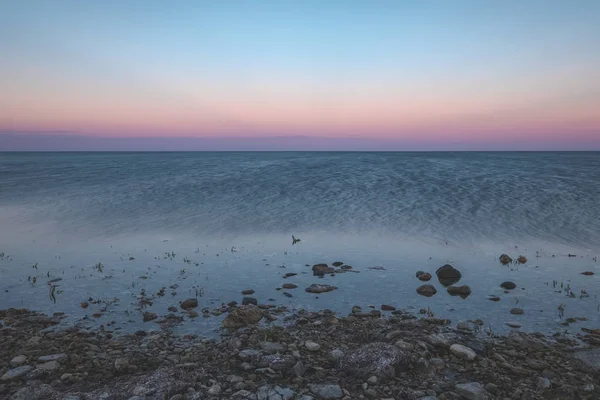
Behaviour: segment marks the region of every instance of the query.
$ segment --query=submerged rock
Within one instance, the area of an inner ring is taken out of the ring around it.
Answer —
[[[331,264],[335,267],[339,267],[343,265],[345,263],[337,261],[335,262],[334,262]]]
[[[520,315],[524,314],[524,310],[519,308],[512,308],[510,311],[511,314],[516,315]]]
[[[244,290],[240,293],[243,295],[251,295],[255,293],[255,291],[251,289],[246,289],[248,290]]]
[[[250,297],[244,297],[242,300],[242,305],[258,305],[258,301],[256,298]]]
[[[148,312],[144,312],[143,315],[143,320],[144,322],[148,322],[154,320],[158,318],[158,316],[156,313]]]
[[[418,294],[428,297],[430,297],[436,294],[437,292],[436,288],[433,285],[429,284],[424,284],[426,285],[419,286],[416,290]]]
[[[312,266],[313,275],[318,276],[333,273],[335,273],[335,269],[330,267],[326,264],[316,264]]]
[[[508,264],[512,262],[512,258],[505,254],[503,254],[499,257],[499,261],[504,265]]]
[[[424,281],[429,281],[432,277],[430,273],[423,273],[418,276],[418,278],[419,280]]]
[[[192,308],[194,308],[198,306],[198,300],[195,298],[191,298],[183,301],[180,305],[181,308],[185,310]]]
[[[500,284],[501,287],[508,290],[512,290],[516,288],[516,284],[510,281],[506,281]]]
[[[282,285],[282,288],[287,289],[293,289],[297,288],[297,285],[289,283],[286,283]]]
[[[377,376],[383,378],[393,378],[397,368],[402,369],[407,368],[410,360],[409,354],[391,344],[380,342],[374,342],[353,350],[348,351],[339,361],[339,369],[345,372],[356,376],[363,377]]]
[[[526,256],[520,255],[517,260],[520,264],[524,264],[527,263],[528,260]]]
[[[382,305],[381,306],[381,310],[386,311],[392,311],[396,310],[396,307],[389,305],[384,304]]]
[[[306,292],[313,293],[322,293],[332,291],[338,288],[336,287],[331,285],[321,284],[312,284],[311,286],[305,289]]]
[[[460,286],[450,286],[446,289],[450,295],[455,296],[457,295],[463,298],[467,297],[471,294],[471,290],[469,286],[467,285],[464,285]]]
[[[255,305],[243,305],[230,312],[230,313],[222,322],[222,326],[225,328],[234,329],[239,328],[258,323],[262,319],[263,315],[261,310]]]
[[[436,274],[441,284],[445,286],[449,286],[457,282],[462,278],[462,274],[450,264],[447,264],[437,269]]]

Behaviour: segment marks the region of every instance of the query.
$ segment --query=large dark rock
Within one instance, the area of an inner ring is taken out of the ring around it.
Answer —
[[[324,275],[327,274],[335,273],[335,269],[330,267],[326,264],[316,264],[312,266],[313,275],[318,276]]]
[[[428,297],[430,297],[436,294],[437,292],[436,288],[433,285],[429,284],[424,284],[426,285],[419,286],[416,290],[418,294]]]
[[[258,305],[258,302],[256,298],[250,297],[244,297],[242,300],[242,305]]]
[[[449,286],[457,282],[462,278],[462,274],[450,264],[447,264],[437,269],[436,274],[441,284],[445,286]]]
[[[410,362],[410,357],[408,353],[392,345],[381,342],[375,342],[347,352],[339,361],[339,369],[344,372],[355,376],[365,378],[375,376],[382,378],[393,378],[396,374],[396,370],[406,370]]]
[[[471,288],[467,285],[464,285],[460,286],[449,286],[447,289],[448,293],[453,296],[459,296],[463,298],[464,298],[468,297],[471,293]]]
[[[239,307],[234,309],[230,313],[222,322],[222,326],[225,328],[234,329],[239,328],[258,323],[262,318],[263,314],[261,310],[255,305],[243,305]]]
[[[506,281],[500,284],[501,287],[508,290],[512,290],[516,288],[516,284],[510,281]]]

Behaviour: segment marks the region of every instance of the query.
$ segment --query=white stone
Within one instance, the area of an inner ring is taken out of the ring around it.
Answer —
[[[56,361],[61,363],[65,363],[68,359],[68,358],[67,354],[62,353],[60,354],[56,354],[38,357],[38,361],[41,362]]]
[[[458,344],[453,344],[450,348],[450,352],[458,358],[471,361],[475,359],[476,358],[476,354],[471,348]]]
[[[10,365],[13,367],[17,367],[21,366],[25,364],[27,360],[27,357],[23,355],[20,355],[15,357],[10,361]]]
[[[317,351],[320,349],[320,345],[317,343],[310,341],[306,341],[305,344],[306,349],[310,351]]]

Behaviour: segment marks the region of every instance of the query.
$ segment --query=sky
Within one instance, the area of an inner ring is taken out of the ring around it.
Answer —
[[[324,141],[354,148],[435,149],[455,148],[502,149],[569,148],[600,149],[600,0],[369,0],[278,0],[158,1],[0,0],[0,149],[9,136],[36,145],[40,136],[57,137],[54,147],[68,136],[93,148],[100,138],[106,143],[162,143],[197,143],[220,140],[224,143],[264,143],[266,150],[275,139],[294,147],[298,141],[316,148]]]

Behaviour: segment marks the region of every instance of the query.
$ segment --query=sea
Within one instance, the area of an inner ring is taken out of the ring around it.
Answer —
[[[234,301],[241,302],[247,289],[259,303],[285,307],[291,311],[329,309],[346,316],[355,305],[367,312],[387,304],[420,317],[423,311],[454,322],[483,320],[482,331],[505,333],[517,326],[524,331],[579,333],[583,327],[600,327],[600,263],[600,152],[106,152],[0,152],[0,308],[16,307],[69,315],[65,323],[90,328],[104,327],[119,332],[162,329],[156,321],[143,322],[143,312],[153,312],[162,317],[186,298],[198,298],[197,317],[177,311],[185,320],[171,330],[208,336],[218,334],[222,315],[203,313]],[[451,296],[435,276],[436,269],[450,263],[463,274],[457,285],[468,285],[472,293],[467,297]],[[353,271],[320,277],[312,275],[313,264],[335,262],[351,266]],[[338,289],[315,295],[304,290],[312,284],[330,284]],[[500,264],[499,255],[526,256],[526,263]],[[438,292],[429,298],[417,294],[418,286],[431,283]],[[418,270],[433,274],[431,282],[422,282],[415,276]],[[508,291],[500,286],[505,281],[515,282],[517,288]],[[296,289],[282,289],[282,283],[295,283]],[[520,308],[524,314],[511,314],[512,308]]]

